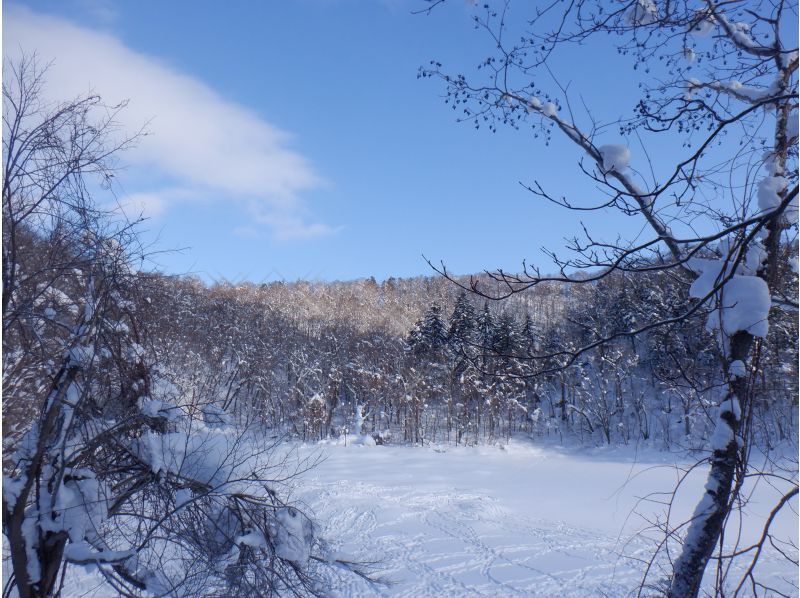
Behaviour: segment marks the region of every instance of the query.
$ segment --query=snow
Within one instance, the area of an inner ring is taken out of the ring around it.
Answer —
[[[785,189],[788,184],[788,180],[782,176],[769,176],[761,180],[758,186],[757,196],[759,209],[764,212],[768,212],[774,210],[780,205],[781,201],[779,194]]]
[[[556,117],[558,108],[553,102],[546,102],[542,108],[542,112],[545,116],[552,117]]]
[[[648,25],[656,21],[658,17],[657,7],[652,0],[636,0],[638,1],[625,12],[625,21],[627,25],[632,26]]]
[[[729,364],[728,371],[731,377],[746,377],[747,371],[745,364],[740,360],[734,360]]]
[[[727,17],[722,13],[718,13],[717,17],[722,25],[723,24],[731,37],[739,46],[750,49],[758,47],[757,45],[749,34],[749,24],[742,22],[731,23]]]
[[[235,544],[249,546],[255,548],[261,548],[267,546],[267,542],[263,534],[257,530],[252,530],[245,534],[235,538]]]
[[[177,418],[179,414],[176,406],[164,401],[158,400],[150,400],[146,398],[142,398],[140,401],[140,410],[143,415],[154,418],[164,418],[168,420],[173,420]]]
[[[630,160],[630,151],[626,146],[618,144],[607,144],[598,148],[602,158],[602,169],[605,174],[614,171],[620,172],[629,166]]]
[[[337,556],[379,562],[379,573],[396,583],[378,592],[355,580],[330,584],[332,596],[508,596],[515,595],[580,597],[591,596],[628,596],[641,580],[643,565],[632,558],[649,558],[657,535],[646,531],[647,519],[663,513],[664,506],[655,502],[665,497],[652,494],[671,490],[680,474],[674,456],[635,448],[572,452],[515,441],[506,447],[428,447],[325,445],[324,461],[298,485],[298,495],[311,506],[321,527],[320,535],[331,543]],[[675,501],[671,520],[675,523],[689,521],[703,492],[709,468],[702,465],[687,476]],[[743,543],[755,538],[779,491],[762,484],[747,507],[753,509],[744,524]],[[795,538],[797,515],[782,512],[775,528],[780,537]],[[776,552],[769,552],[764,563],[790,580],[796,575],[792,563],[782,563]]]
[[[707,330],[719,330],[729,337],[740,331],[746,331],[754,336],[765,338],[768,331],[768,317],[771,306],[771,299],[767,283],[759,277],[753,276],[734,275],[724,286],[720,292],[720,306],[710,314],[707,323]]]
[[[683,97],[685,101],[690,101],[694,98],[694,94],[695,90],[699,88],[701,84],[698,79],[690,78],[685,82],[684,89]]]
[[[79,344],[68,351],[68,356],[72,362],[82,367],[88,367],[90,364],[94,357],[94,347]]]
[[[24,540],[27,559],[27,573],[30,581],[35,582],[41,579],[41,566],[39,561],[37,548],[38,546],[38,532],[36,516],[35,512],[31,512],[22,523],[21,529]]]
[[[202,406],[202,414],[204,423],[209,426],[214,427],[223,427],[231,425],[233,421],[230,415],[221,408],[211,404]]]
[[[289,507],[283,507],[276,512],[276,519],[274,527],[273,542],[276,556],[295,563],[301,566],[306,566],[309,560],[314,537],[313,525],[310,519],[296,509]]]
[[[715,451],[724,451],[734,439],[734,431],[724,419],[718,418],[715,429],[710,441],[710,448]]]
[[[722,402],[719,407],[720,409],[720,413],[724,413],[727,412],[732,414],[738,422],[741,418],[741,409],[740,404],[737,397],[733,396],[732,398],[729,398]]]
[[[530,102],[530,106],[535,109],[539,109],[542,107],[542,103],[540,99],[536,96],[532,96],[529,101]]]
[[[714,26],[714,21],[710,18],[706,18],[701,20],[691,29],[691,33],[697,36],[701,37],[707,35],[711,31]]]
[[[740,265],[740,273],[743,274],[752,275],[756,274],[763,264],[767,257],[767,252],[760,240],[753,240],[750,244],[746,253],[744,263]]]
[[[3,501],[7,504],[9,510],[13,510],[15,504],[20,494],[24,487],[26,478],[24,476],[16,477],[4,476],[2,482]]]
[[[714,295],[716,302],[715,308],[709,315],[705,326],[710,331],[718,330],[728,338],[739,331],[746,331],[754,336],[765,337],[768,330],[768,317],[771,306],[771,298],[767,282],[754,274],[764,256],[763,249],[759,244],[755,244],[751,254],[749,250],[738,270],[739,274],[734,274]],[[723,257],[713,259],[693,258],[689,260],[688,265],[698,276],[690,287],[690,297],[702,298],[711,293],[717,284],[730,275],[733,259],[729,258],[729,247],[722,241],[718,250]]]
[[[56,495],[51,518],[44,518],[42,528],[53,531],[66,531],[72,542],[79,542],[100,527],[107,516],[107,506],[101,484],[88,470],[67,470],[65,478],[70,477],[61,484]]]
[[[368,596],[554,596],[574,598],[589,596],[630,596],[644,574],[644,564],[634,559],[648,559],[659,534],[648,530],[648,521],[665,512],[664,493],[671,490],[683,472],[675,466],[689,466],[695,459],[636,447],[571,451],[517,440],[504,447],[374,446],[328,443],[307,446],[285,445],[284,451],[324,457],[320,464],[296,482],[295,497],[307,505],[319,525],[318,530],[298,511],[284,507],[276,512],[269,537],[283,557],[305,567],[309,548],[317,534],[328,542],[331,557],[376,563],[376,573],[395,583],[386,587],[371,587],[360,579],[330,570],[324,594],[333,597]],[[699,466],[687,475],[673,504],[671,522],[676,525],[707,509],[715,481],[709,478],[707,466]],[[742,523],[742,546],[759,537],[762,524],[777,499],[790,487],[787,482],[774,487],[747,478],[742,495],[749,496],[747,517]],[[64,598],[101,598],[117,596],[97,572],[73,565],[65,576]],[[768,545],[761,559],[760,570],[791,596],[797,592],[786,580],[796,580],[796,569]],[[779,539],[795,539],[798,521],[795,501],[792,509],[781,510],[771,528]],[[157,595],[170,595],[170,584],[162,574],[150,571],[147,589]],[[257,531],[247,530],[235,537],[236,544],[257,547],[266,539]],[[83,545],[69,548],[77,558],[90,547]],[[741,573],[744,566],[735,564],[732,569]],[[230,556],[239,554],[235,545]]]
[[[125,560],[136,554],[134,550],[123,551],[96,551],[84,541],[79,542],[69,543],[65,548],[64,555],[66,559],[75,562],[86,563],[102,561],[105,562],[116,562]]]

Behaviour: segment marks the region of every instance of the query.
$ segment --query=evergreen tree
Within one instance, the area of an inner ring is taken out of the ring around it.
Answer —
[[[448,341],[452,348],[458,349],[474,340],[475,331],[477,326],[475,310],[468,298],[466,292],[462,291],[457,300],[453,311],[449,320]]]
[[[417,321],[407,340],[408,345],[415,353],[420,354],[428,353],[438,351],[447,344],[448,338],[447,330],[441,318],[441,308],[435,301],[429,308],[421,319]]]
[[[511,312],[503,312],[498,319],[493,331],[492,338],[492,348],[498,353],[505,356],[515,354],[519,350],[522,339],[521,331],[517,321]]]

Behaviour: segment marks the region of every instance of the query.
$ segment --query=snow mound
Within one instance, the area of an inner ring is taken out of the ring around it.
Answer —
[[[273,538],[275,553],[278,557],[305,567],[308,563],[314,538],[313,524],[309,518],[299,511],[290,507],[283,507],[276,512]]]
[[[740,331],[746,331],[754,336],[765,338],[768,331],[768,317],[771,306],[771,299],[767,283],[758,276],[750,276],[734,275],[730,281],[720,290],[719,307],[710,314],[707,323],[708,331],[719,330],[729,337]]]
[[[735,360],[730,363],[728,368],[729,374],[733,377],[746,377],[747,373],[746,367],[744,363],[740,360]]]
[[[762,179],[758,186],[757,196],[758,198],[758,206],[761,211],[766,212],[776,209],[781,203],[780,193],[788,186],[788,180],[782,176],[770,176]]]
[[[630,158],[630,151],[626,146],[618,144],[607,144],[598,148],[602,158],[602,171],[606,174],[615,171],[620,172],[629,166]]]

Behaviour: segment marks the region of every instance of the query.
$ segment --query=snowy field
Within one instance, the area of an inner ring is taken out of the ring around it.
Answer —
[[[297,480],[291,498],[302,501],[317,517],[322,533],[340,558],[377,563],[375,572],[392,584],[375,588],[352,576],[329,580],[323,591],[333,597],[367,596],[440,597],[476,596],[619,597],[635,595],[657,534],[645,530],[666,507],[658,503],[673,487],[681,472],[676,466],[690,465],[690,459],[655,451],[637,452],[633,449],[564,450],[514,442],[505,447],[451,447],[368,446],[351,444],[290,445],[291,455],[324,460]],[[759,535],[763,519],[784,489],[758,484],[747,507],[748,523],[741,531],[743,547]],[[769,547],[762,556],[759,575],[791,597],[797,595],[797,569]],[[672,522],[688,520],[703,489],[707,468],[698,468],[685,479],[672,509]],[[63,595],[67,598],[113,596],[96,573],[71,567]],[[772,528],[782,538],[797,542],[797,500],[783,510]]]
[[[380,560],[379,572],[394,583],[390,587],[374,589],[360,583],[349,583],[330,593],[335,596],[385,595],[413,597],[428,596],[630,596],[641,581],[644,564],[628,557],[649,558],[653,546],[646,533],[639,533],[664,506],[640,498],[655,492],[671,490],[678,476],[673,455],[650,451],[646,455],[620,450],[575,453],[514,443],[504,449],[495,447],[457,448],[322,445],[323,463],[307,474],[298,493],[325,525],[323,534],[344,554],[365,561]],[[796,595],[797,570],[771,550],[762,557],[761,573],[783,587],[789,595]],[[671,513],[674,521],[688,520],[702,491],[707,468],[687,477]],[[747,508],[751,516],[759,518],[769,511],[777,494],[768,485],[760,484]],[[786,510],[776,523],[783,538],[797,539],[796,499],[792,511]],[[755,525],[743,529],[743,541],[757,537]]]

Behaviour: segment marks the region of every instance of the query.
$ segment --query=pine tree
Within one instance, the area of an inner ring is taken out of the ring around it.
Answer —
[[[438,351],[447,344],[448,338],[447,330],[441,318],[441,308],[435,301],[425,313],[423,317],[415,325],[408,336],[407,343],[412,350],[418,354],[423,354]]]
[[[475,331],[477,326],[476,316],[474,308],[472,304],[467,297],[466,292],[462,291],[457,300],[453,311],[449,319],[448,340],[451,347],[458,349],[474,340]]]
[[[508,312],[503,312],[498,319],[493,331],[492,338],[492,348],[502,356],[508,356],[516,353],[520,347],[522,338],[521,331],[517,322],[512,313]],[[502,360],[507,360],[507,357]]]

